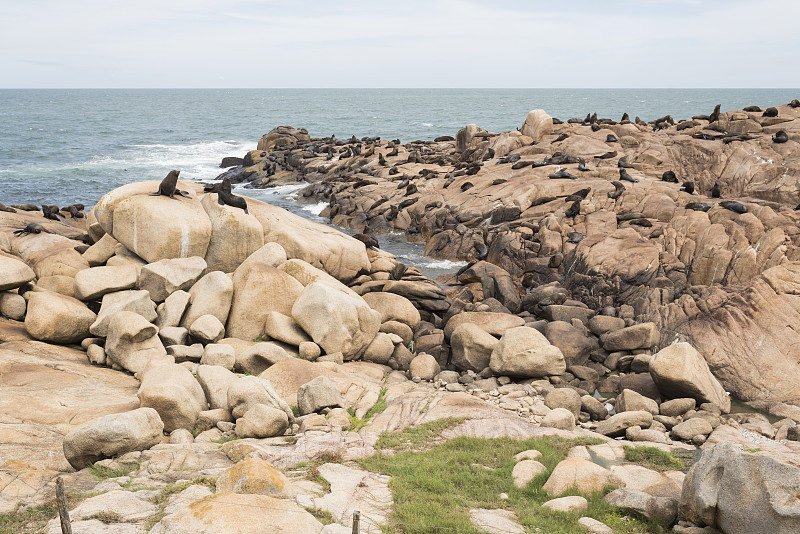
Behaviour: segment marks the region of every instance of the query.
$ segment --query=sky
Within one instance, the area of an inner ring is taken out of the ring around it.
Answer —
[[[283,0],[0,0],[0,88],[370,88],[374,87],[473,88],[684,88],[800,88],[800,33],[796,29],[800,14],[799,0],[576,0],[572,1],[374,0]]]

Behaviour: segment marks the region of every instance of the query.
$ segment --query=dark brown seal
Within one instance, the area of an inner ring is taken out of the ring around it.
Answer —
[[[245,214],[249,214],[246,201],[243,197],[234,195],[232,193],[231,184],[229,178],[224,178],[217,192],[218,196],[218,203],[221,205],[227,205],[239,208],[243,210]]]
[[[171,170],[168,174],[160,183],[158,191],[154,193],[150,193],[150,196],[160,196],[158,195],[168,196],[169,198],[176,199],[175,194],[187,198],[191,198],[187,193],[176,188],[178,177],[181,171],[175,170]]]

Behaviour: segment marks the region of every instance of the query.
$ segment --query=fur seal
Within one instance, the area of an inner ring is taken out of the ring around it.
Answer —
[[[636,218],[638,219],[633,219],[629,221],[629,224],[638,226],[643,227],[648,227],[648,228],[653,226],[652,222],[646,218]]]
[[[531,161],[518,161],[511,166],[512,170],[516,170],[527,167],[532,165],[534,163]]]
[[[712,123],[718,121],[720,116],[721,104],[717,104],[714,109],[714,110],[710,116],[708,117],[709,123]]]
[[[74,220],[81,218],[84,218],[84,213],[81,212],[82,208],[77,207],[80,205],[71,205],[63,208],[62,207],[62,211],[68,212]]]
[[[611,143],[618,142],[618,139],[612,134],[608,134],[605,142],[607,143]]]
[[[693,194],[695,189],[694,183],[690,181],[687,181],[682,184],[682,187],[678,190],[685,192],[689,194]]]
[[[628,174],[626,170],[622,167],[619,171],[620,180],[628,181],[634,183],[638,183],[639,180],[634,178]]]
[[[634,167],[633,165],[628,162],[628,156],[624,156],[618,160],[618,167],[620,168],[633,169]]]
[[[379,153],[379,164],[382,166],[386,166],[388,165],[384,156],[382,153]]]
[[[461,191],[465,191],[475,186],[470,182],[468,181],[461,185]]]
[[[180,171],[176,170],[172,170],[168,174],[162,181],[157,192],[148,194],[151,196],[156,196],[163,195],[173,199],[176,199],[174,195],[176,194],[187,198],[191,198],[188,194],[176,188],[178,178]]]
[[[758,106],[748,106],[744,108],[743,107],[743,111],[748,112],[762,112],[763,110]]]
[[[721,198],[721,193],[719,185],[716,181],[713,187],[712,186],[711,194],[711,198]]]
[[[565,133],[561,133],[558,137],[551,142],[551,144],[553,144],[564,140],[568,138],[569,136]]]
[[[796,108],[800,107],[800,100],[797,99],[793,99],[788,105],[792,108]]]
[[[565,211],[564,216],[568,218],[573,218],[580,214],[580,206],[581,200],[577,200]]]
[[[243,197],[234,195],[232,194],[231,185],[229,178],[224,178],[217,193],[218,197],[218,205],[227,205],[243,209],[245,214],[249,214],[246,201]]]
[[[13,208],[0,203],[0,211],[4,212],[15,213],[16,213],[17,210]]]
[[[568,179],[575,180],[578,178],[570,174],[564,167],[558,171],[549,175],[549,179]]]
[[[723,207],[736,213],[741,214],[747,213],[747,207],[743,204],[739,202],[733,201],[722,201],[719,205]]]
[[[619,198],[626,189],[624,185],[618,181],[611,181],[615,188],[615,192],[608,192],[608,198],[615,200]]]
[[[617,152],[615,151],[610,151],[598,156],[594,156],[595,159],[609,159],[613,158],[617,156]]]
[[[59,221],[61,220],[60,211],[58,207],[54,205],[42,205],[42,209],[43,215],[46,219]]]
[[[499,185],[507,182],[509,180],[502,178],[498,178],[493,181],[491,185]]]
[[[590,169],[586,167],[586,163],[584,159],[582,157],[578,157],[579,163],[577,169],[582,172],[586,172],[590,171]]]
[[[783,130],[778,130],[772,138],[773,142],[778,144],[785,143],[788,141],[788,137],[787,133]]]
[[[378,241],[375,238],[364,233],[360,233],[352,235],[352,237],[362,242],[368,248],[375,250],[377,250],[379,247]]]
[[[497,165],[502,164],[515,163],[520,160],[521,156],[518,154],[514,154],[502,158],[495,164]]]
[[[584,236],[585,235],[572,231],[574,232],[569,232],[567,235],[567,242],[574,244],[576,244],[583,240]]]
[[[671,170],[666,170],[662,175],[661,180],[665,182],[672,183],[679,183],[678,179],[675,173]]]
[[[552,157],[546,158],[541,162],[534,162],[533,165],[535,166],[550,165],[560,165],[573,164],[578,163],[578,158],[568,155],[555,152]]]
[[[591,189],[592,188],[584,188],[573,193],[569,195],[564,199],[567,201],[584,200],[587,196]]]
[[[711,203],[695,202],[690,202],[686,204],[685,209],[689,209],[695,211],[700,211],[707,212],[715,204]]]
[[[769,107],[763,112],[762,117],[776,117],[778,116],[778,112],[777,108],[773,107]]]
[[[629,114],[626,112],[624,113],[623,113],[622,117],[620,120],[620,122],[624,123],[625,121],[630,122]]]
[[[33,222],[30,223],[22,229],[14,231],[13,234],[18,237],[27,235],[32,234],[39,234],[43,232],[44,228],[38,223]]]

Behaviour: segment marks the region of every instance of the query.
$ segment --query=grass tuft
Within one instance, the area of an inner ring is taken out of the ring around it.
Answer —
[[[649,468],[662,471],[667,470],[681,470],[684,466],[682,462],[669,453],[655,447],[645,446],[634,447],[625,445],[623,446],[626,460],[643,466]]]
[[[433,421],[414,427],[408,427],[398,432],[383,432],[377,441],[375,446],[377,449],[398,451],[409,450],[416,450],[426,448],[445,430],[456,426],[466,419],[450,417]]]
[[[364,416],[363,418],[356,417],[354,408],[348,408],[348,411],[350,423],[350,431],[357,431],[364,427],[372,418],[374,416],[384,411],[387,407],[386,394],[389,388],[383,387],[380,390],[378,398],[376,402]]]
[[[112,478],[117,478],[125,476],[141,468],[140,463],[137,462],[132,464],[124,465],[118,468],[114,469],[94,464],[87,468],[88,471],[95,479],[100,481]]]

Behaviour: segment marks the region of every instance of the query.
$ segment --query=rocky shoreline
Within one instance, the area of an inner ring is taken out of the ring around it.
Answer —
[[[606,443],[592,453],[579,447],[550,473],[545,488],[557,497],[572,482],[584,491],[615,485],[608,503],[674,524],[743,532],[739,516],[758,517],[778,533],[798,527],[798,504],[775,505],[774,492],[789,495],[800,478],[800,369],[792,351],[798,315],[796,198],[798,105],[718,114],[685,121],[611,121],[594,117],[564,123],[532,110],[518,132],[494,134],[470,125],[451,137],[430,142],[312,139],[305,130],[277,127],[223,177],[258,187],[307,180],[304,196],[330,202],[324,213],[333,223],[373,235],[396,229],[425,242],[428,254],[471,262],[457,274],[437,281],[350,236],[250,198],[246,210],[218,203],[219,194],[187,181],[177,184],[190,198],[153,197],[158,181],[132,183],[110,192],[90,211],[68,210],[46,219],[35,205],[0,210],[0,452],[0,513],[49,501],[57,474],[84,492],[113,491],[127,507],[172,483],[216,478],[216,494],[198,487],[161,509],[102,524],[84,510],[77,532],[226,531],[222,517],[249,499],[275,499],[308,515],[295,532],[336,532],[351,519],[331,504],[336,523],[325,527],[303,511],[331,501],[324,489],[278,472],[319,457],[349,460],[374,454],[380,434],[454,417],[459,420],[443,437],[594,437]],[[593,453],[620,460],[621,444],[654,446],[667,450],[728,450],[703,457],[693,470],[643,488],[614,468],[590,467]],[[704,193],[718,182],[723,199],[699,197],[662,178],[669,170]],[[758,413],[731,413],[731,394],[780,417],[773,421]],[[755,511],[742,505],[742,489],[767,488]],[[93,484],[89,471],[102,468],[125,475]],[[392,497],[374,512],[387,520]],[[717,469],[728,474],[713,480],[698,473]],[[200,504],[211,512],[201,517],[193,511]],[[274,528],[291,528],[276,516]]]

